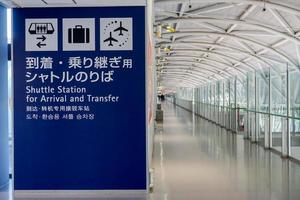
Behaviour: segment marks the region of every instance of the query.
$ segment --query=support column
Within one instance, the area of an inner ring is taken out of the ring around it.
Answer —
[[[222,113],[223,111],[222,118],[222,123],[224,128],[226,128],[225,113],[226,113],[225,110],[225,85],[226,81],[224,82],[223,82],[222,86],[223,84],[223,106]]]
[[[271,116],[272,95],[271,90],[271,68],[269,68],[268,74],[269,72],[268,85],[268,115],[265,120],[265,148],[268,149],[272,147],[272,136],[271,119],[272,119]]]
[[[228,88],[229,92],[229,110],[227,114],[228,114],[228,118],[229,122],[227,129],[231,130],[231,119],[232,121],[231,112],[231,81],[229,80]]]
[[[237,124],[238,126],[237,120],[239,116],[237,116],[238,112],[237,103],[237,78],[235,75],[234,84],[234,117],[235,115],[234,122],[234,130],[237,134],[238,130],[238,128]]]
[[[250,129],[250,122],[249,107],[249,74],[247,74],[246,81],[246,110],[247,108],[246,115],[246,120],[245,133],[244,137],[245,139],[249,139],[250,135],[249,133]]]
[[[212,102],[213,104],[212,99],[212,87],[210,82],[208,89],[209,87],[209,120],[213,121],[211,120],[213,120],[212,117]]]
[[[8,105],[9,107],[8,100],[8,62],[7,45],[8,47],[7,40],[7,9],[0,5],[0,30],[1,28],[0,37],[0,74],[1,72],[0,81],[0,189],[8,185],[9,179],[9,150],[8,121]]]
[[[282,130],[282,155],[283,157],[287,157],[291,155],[291,151],[290,136],[290,125],[289,127],[290,121],[289,117],[290,113],[290,88],[289,75],[289,71],[288,66],[287,64],[286,75],[286,91],[287,89],[286,96],[286,101],[287,115],[285,119],[283,119],[282,125],[283,123]]]
[[[204,103],[205,101],[204,108],[204,116],[207,120],[208,116],[207,118],[207,113],[208,105],[207,107],[208,103],[208,100],[207,95],[208,97],[207,90],[207,84],[204,88],[204,98],[205,96]]]
[[[213,119],[214,123],[217,123],[216,110],[216,84],[214,84],[213,87],[213,95],[214,99],[213,114]]]
[[[218,103],[217,108],[217,113],[218,117],[217,115],[218,120],[218,124],[220,124],[220,82],[218,82],[217,85],[217,97],[218,101],[217,105]]]
[[[259,121],[257,112],[258,108],[258,86],[257,73],[256,70],[254,76],[255,88],[254,86],[255,92],[254,90],[255,98],[255,108],[254,112],[255,111],[253,115],[254,115],[253,119],[254,117],[253,124],[254,122],[253,129],[254,127],[252,134],[253,132],[252,137],[252,142],[256,142],[258,141],[257,137],[258,139],[258,134],[259,128],[258,130],[259,125]]]
[[[202,88],[204,87],[200,87],[199,91],[200,89],[199,93],[200,91],[200,101],[199,99],[200,103],[200,108],[199,112],[200,116],[204,117],[203,116],[203,100],[202,102],[203,95]]]

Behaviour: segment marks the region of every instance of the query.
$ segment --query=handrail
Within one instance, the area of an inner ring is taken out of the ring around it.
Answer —
[[[222,108],[235,110],[237,109],[242,110],[246,112],[248,111],[249,112],[261,114],[268,115],[273,116],[287,118],[296,120],[300,120],[300,117],[290,116],[283,115],[281,114],[271,113],[260,111],[250,110],[252,109],[247,110],[247,108],[241,108],[243,107],[237,108],[233,108],[233,107],[216,105],[195,101],[195,103],[199,103],[199,104],[211,106],[218,107]]]

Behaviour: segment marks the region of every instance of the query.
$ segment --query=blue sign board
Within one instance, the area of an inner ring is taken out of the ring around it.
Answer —
[[[13,9],[13,45],[14,89],[14,185],[15,190],[146,190],[147,167],[146,162],[145,59],[145,7],[131,7],[71,8],[39,8]]]

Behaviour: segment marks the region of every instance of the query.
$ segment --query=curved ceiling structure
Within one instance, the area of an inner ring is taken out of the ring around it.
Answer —
[[[287,66],[295,70],[300,70],[300,0],[288,0],[284,1],[276,0],[155,0],[155,21],[157,57],[158,79],[161,85],[169,87],[196,87],[211,82],[228,78],[235,75],[240,77],[245,76],[248,71],[261,70],[267,67],[270,67],[279,74],[286,69]]]

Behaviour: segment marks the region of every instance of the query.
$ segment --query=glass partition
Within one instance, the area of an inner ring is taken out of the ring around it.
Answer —
[[[245,78],[237,78],[236,87],[237,92],[236,90],[237,110],[238,108],[237,115],[237,119],[238,133],[244,134],[246,124],[247,108],[247,79]]]
[[[235,80],[237,79],[233,78],[231,79],[230,80],[230,106],[229,110],[230,114],[229,112],[230,122],[230,129],[234,131],[236,130],[236,98],[235,91],[236,87]]]
[[[261,71],[258,75],[257,80],[258,78],[258,87],[257,85],[258,93],[258,100],[257,104],[258,106],[257,110],[259,111],[258,118],[258,123],[259,123],[257,132],[258,136],[258,143],[262,145],[266,144],[265,143],[265,123],[268,118],[269,106],[269,70],[265,70],[267,71]]]
[[[287,141],[283,147],[283,141],[290,139],[291,149],[291,156],[300,160],[300,71],[296,69],[292,68],[288,70],[286,65],[280,65],[269,68],[260,68],[256,71],[249,71],[245,77],[239,76],[234,76],[229,79],[224,79],[213,83],[209,83],[194,90],[195,112],[201,116],[213,121],[229,130],[236,131],[243,134],[248,138],[262,146],[270,147],[284,154],[281,150],[289,148]],[[185,99],[189,99],[191,93],[186,88],[180,91]],[[289,120],[290,138],[286,137],[283,139],[283,131],[287,132],[287,117]],[[271,132],[270,137],[267,133]]]
[[[290,120],[291,140],[291,156],[299,160],[300,160],[300,119],[292,119]]]
[[[273,69],[270,70],[271,76],[271,100],[272,98],[271,105],[272,123],[272,147],[276,150],[282,152],[282,134],[283,120],[285,120],[285,117],[282,117],[287,115],[287,103],[286,99],[287,89],[287,78],[286,74],[284,70],[280,71],[276,71]]]
[[[290,125],[291,145],[291,156],[297,159],[300,160],[300,81],[299,76],[300,78],[300,72],[295,70],[291,70],[289,74],[290,88],[290,109],[289,116],[293,118],[290,119]]]
[[[255,72],[249,72],[248,75],[248,90],[249,98],[248,100],[249,104],[249,108],[248,113],[249,111],[248,122],[248,134],[249,138],[253,138],[255,135]]]

